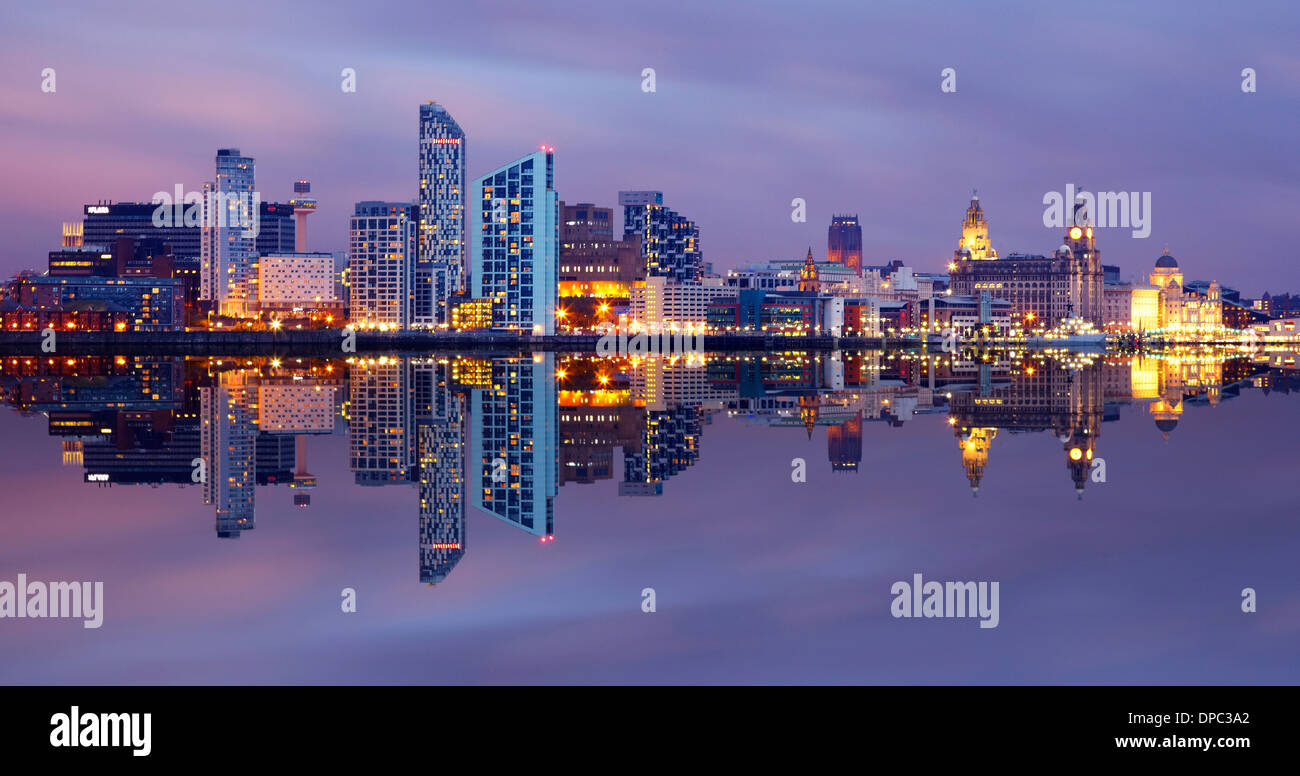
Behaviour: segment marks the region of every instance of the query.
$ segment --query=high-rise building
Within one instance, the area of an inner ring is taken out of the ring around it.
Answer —
[[[474,434],[468,463],[475,508],[546,540],[554,534],[554,498],[557,493],[557,390],[554,371],[554,354],[549,352],[523,358],[498,358],[490,362],[489,387],[470,390]]]
[[[471,213],[471,274],[475,298],[492,298],[493,328],[510,329],[542,334],[554,334],[557,296],[558,240],[558,198],[554,188],[553,148],[544,146],[540,150],[499,168],[475,180],[472,187],[473,205]]]
[[[217,314],[243,317],[254,311],[256,304],[256,248],[254,231],[247,226],[260,212],[252,211],[255,190],[254,158],[243,156],[237,148],[218,149],[215,161],[216,173],[214,182],[205,184],[201,250],[202,262],[201,297],[212,305]]]
[[[431,102],[420,107],[419,120],[419,246],[412,282],[414,301],[411,326],[430,327],[449,323],[448,297],[467,290],[466,236],[465,231],[466,193],[466,135],[444,106]]]
[[[465,553],[465,456],[466,452],[464,395],[451,389],[451,368],[449,364],[430,361],[410,364],[414,395],[414,416],[417,424],[420,556],[420,581],[433,584],[443,581]]]
[[[254,248],[258,257],[276,253],[295,253],[298,242],[296,235],[295,209],[291,204],[261,202],[259,208],[259,218],[258,231],[254,241]]]
[[[255,528],[256,443],[258,436],[254,406],[256,399],[256,386],[243,372],[220,373],[216,385],[201,388],[201,444],[205,470],[203,474],[204,502],[215,507],[217,535],[222,538],[239,538],[241,531]]]
[[[702,411],[698,405],[674,405],[665,410],[647,410],[641,443],[639,450],[624,450],[624,477],[619,489],[620,496],[662,496],[662,486],[665,481],[695,464],[699,456],[699,442],[702,429]]]
[[[695,223],[662,205],[662,192],[642,191],[620,191],[619,203],[624,209],[624,237],[639,236],[641,243],[641,251],[645,266],[645,276],[666,277],[678,283],[696,282],[703,276],[703,263],[699,240],[699,230]]]
[[[186,226],[184,222],[161,226],[154,226],[154,214],[159,205],[151,203],[101,203],[83,206],[82,241],[83,246],[96,246],[111,249],[119,237],[156,238],[172,246],[173,255],[178,259],[198,259],[201,255],[201,230],[196,218],[194,225]]]
[[[353,324],[367,327],[408,328],[411,321],[412,272],[418,247],[416,208],[412,203],[364,201],[356,204],[350,223],[350,254],[348,272],[350,319]]]
[[[407,365],[399,360],[376,364],[355,364],[349,371],[349,426],[350,466],[357,484],[369,486],[411,482],[416,463],[414,437],[416,430],[412,422],[413,401]]]
[[[834,215],[828,231],[828,261],[842,264],[856,271],[860,271],[862,267],[862,232],[860,223],[857,215]]]

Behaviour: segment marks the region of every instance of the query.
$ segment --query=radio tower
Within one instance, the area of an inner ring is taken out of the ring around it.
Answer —
[[[295,196],[288,202],[294,211],[296,217],[295,242],[295,251],[299,253],[306,252],[307,239],[306,220],[307,216],[315,211],[317,204],[316,199],[310,196],[311,187],[309,180],[297,180],[294,185]]]
[[[296,447],[295,454],[297,469],[290,487],[296,489],[307,490],[314,489],[317,484],[317,476],[307,471],[307,461],[306,434],[298,434],[295,443]],[[312,501],[309,493],[294,493],[294,505],[300,508],[307,508]]]

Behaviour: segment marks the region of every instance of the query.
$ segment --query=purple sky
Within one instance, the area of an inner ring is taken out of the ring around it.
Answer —
[[[431,99],[446,104],[467,132],[471,176],[546,144],[555,145],[560,198],[613,206],[619,188],[660,188],[671,206],[700,222],[705,257],[721,270],[763,258],[825,252],[825,228],[833,212],[860,212],[868,262],[902,261],[938,272],[952,254],[971,187],[978,187],[998,250],[1048,253],[1061,242],[1060,230],[1042,227],[1042,196],[1074,182],[1091,190],[1152,192],[1154,228],[1145,241],[1117,228],[1100,234],[1103,262],[1122,264],[1126,278],[1147,271],[1166,243],[1191,278],[1217,279],[1250,295],[1297,287],[1292,255],[1300,176],[1300,8],[1293,3],[1095,3],[1046,7],[1040,3],[858,3],[618,3],[584,2],[222,4],[222,8],[172,3],[107,4],[90,10],[54,3],[12,5],[0,35],[0,130],[5,186],[0,187],[0,274],[43,265],[64,221],[80,218],[80,205],[101,199],[143,200],[178,183],[194,189],[211,177],[215,148],[234,145],[257,159],[258,186],[266,199],[286,199],[296,177],[309,177],[322,205],[311,221],[312,249],[343,250],[352,203],[362,199],[410,199],[417,191],[417,105]],[[957,69],[957,93],[940,93],[940,70]],[[789,219],[794,196],[808,200],[807,224]],[[1242,68],[1258,71],[1258,93],[1241,92]],[[342,68],[357,69],[357,93],[340,91]],[[42,94],[40,73],[56,68],[57,93]],[[657,69],[657,92],[640,91],[644,67]]]

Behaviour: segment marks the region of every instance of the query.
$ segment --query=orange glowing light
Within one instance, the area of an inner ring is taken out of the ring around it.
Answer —
[[[1069,234],[1072,239],[1080,239],[1084,231],[1079,227],[1075,226],[1070,230]]]
[[[1072,448],[1069,453],[1071,460],[1077,461],[1081,459],[1083,454],[1080,448]]]

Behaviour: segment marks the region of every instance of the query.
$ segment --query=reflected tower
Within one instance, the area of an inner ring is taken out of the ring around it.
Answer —
[[[453,398],[455,417],[438,423],[422,424],[419,429],[419,511],[420,581],[431,585],[444,581],[465,553],[464,452],[464,427],[460,410],[461,398],[457,396]]]
[[[535,354],[529,358],[510,357],[493,359],[479,380],[487,380],[487,387],[471,389],[469,402],[474,431],[470,455],[474,507],[550,542],[554,534],[554,498],[557,493],[557,400],[553,352]]]
[[[451,363],[429,360],[411,363],[410,368],[415,397],[414,416],[417,425],[419,512],[420,581],[432,585],[444,581],[465,553],[465,477],[466,431],[464,394],[452,388]]]
[[[254,405],[256,388],[242,371],[216,375],[217,385],[201,388],[201,445],[205,469],[203,483],[205,504],[215,505],[217,535],[221,538],[238,538],[242,531],[254,529],[257,430]]]
[[[990,427],[958,427],[955,432],[958,439],[962,462],[970,485],[973,497],[977,496],[982,479],[989,457],[992,441],[997,437],[998,429]]]
[[[829,427],[827,431],[828,456],[830,460],[832,471],[857,471],[862,455],[862,413],[860,409],[853,417],[841,424]]]

